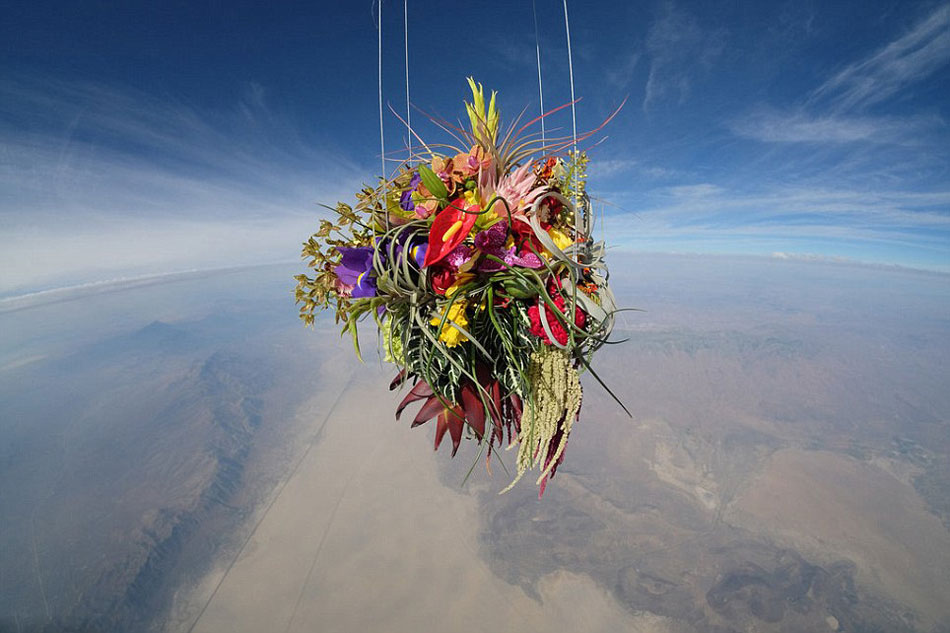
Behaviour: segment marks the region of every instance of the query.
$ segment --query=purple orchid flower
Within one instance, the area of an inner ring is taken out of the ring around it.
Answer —
[[[410,245],[408,249],[409,255],[418,266],[422,269],[428,247],[428,241],[422,241],[410,240]]]
[[[526,253],[522,256],[517,255],[516,247],[504,248],[508,235],[508,222],[500,221],[486,230],[479,233],[475,236],[475,243],[478,250],[485,254],[491,255],[503,261],[504,263],[488,258],[482,260],[479,265],[478,270],[482,272],[496,272],[512,266],[517,266],[536,269],[541,268],[543,264],[538,256],[533,253]]]
[[[412,194],[415,190],[421,181],[421,177],[418,172],[413,174],[407,190],[403,192],[400,198],[400,207],[406,211],[414,213],[416,205],[412,200]]]
[[[447,254],[443,261],[453,270],[457,270],[473,256],[473,249],[465,244],[460,244]]]
[[[342,254],[341,262],[334,268],[334,273],[342,284],[352,286],[351,297],[356,298],[363,298],[376,296],[376,278],[370,274],[373,269],[373,247],[353,247],[337,246],[336,250]]]
[[[406,231],[402,231],[397,234],[392,249],[396,261],[401,261],[404,251],[407,251],[410,258],[421,268],[423,264],[426,252],[428,248],[428,241],[424,236]],[[379,237],[376,240],[376,246],[384,263],[388,263],[390,239]]]

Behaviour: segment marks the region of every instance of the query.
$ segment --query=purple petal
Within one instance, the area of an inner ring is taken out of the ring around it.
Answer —
[[[416,206],[412,199],[412,194],[421,181],[421,177],[418,173],[414,173],[409,184],[407,189],[400,195],[400,207],[405,210],[410,212],[414,211]]]
[[[509,256],[505,256],[505,261],[510,265],[518,266],[535,269],[543,267],[543,263],[539,257],[533,253],[526,253],[522,256],[516,256],[514,253],[514,248]]]
[[[484,231],[478,233],[475,237],[475,244],[478,249],[484,252],[488,252],[491,248],[498,248],[503,247],[507,239],[507,235],[508,225],[506,221],[500,221]]]
[[[456,270],[472,256],[472,249],[464,244],[460,244],[447,255],[444,261],[452,268]]]
[[[478,269],[484,272],[494,272],[503,270],[509,266],[508,259],[510,252],[504,249],[498,248],[482,249],[484,254],[493,256],[504,261],[504,263],[498,261],[494,259],[487,258],[483,258],[479,264]],[[510,251],[513,252],[513,247]]]
[[[428,247],[428,242],[421,242],[411,246],[408,251],[410,255],[418,266],[422,269]]]
[[[358,273],[367,271],[372,268],[372,263],[374,248],[370,246],[360,247],[351,247],[339,246],[335,249],[342,254],[340,265],[350,271]]]
[[[356,298],[376,297],[376,279],[367,273],[364,273],[358,277],[351,293],[351,297]]]
[[[334,274],[343,284],[354,287],[352,296],[356,297],[363,296],[375,296],[375,281],[369,274],[373,265],[373,247],[350,247],[340,246],[336,249],[343,255],[340,262],[334,269]],[[371,294],[356,294],[367,292],[368,285],[372,285]]]

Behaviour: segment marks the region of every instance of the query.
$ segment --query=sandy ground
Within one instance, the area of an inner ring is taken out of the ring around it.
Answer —
[[[784,450],[775,454],[757,480],[736,502],[727,515],[727,520],[772,535],[779,543],[784,542],[821,559],[829,552],[848,558],[857,564],[859,580],[914,607],[921,616],[926,629],[950,615],[950,534],[935,515],[930,514],[912,487],[880,468],[836,453],[816,451]]]
[[[323,432],[278,495],[240,555],[208,576],[192,599],[193,605],[208,604],[191,630],[196,632],[407,631],[561,630],[662,632],[672,630],[669,621],[654,615],[635,616],[623,610],[606,592],[587,577],[558,572],[540,582],[541,602],[493,574],[479,554],[477,502],[473,493],[444,485],[439,481],[437,461],[449,458],[431,451],[432,429],[409,429],[407,422],[393,422],[392,413],[396,399],[385,390],[387,376],[365,367],[343,392]]]

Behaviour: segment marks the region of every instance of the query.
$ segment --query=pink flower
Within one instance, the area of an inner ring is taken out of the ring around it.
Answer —
[[[534,187],[537,179],[530,164],[525,164],[507,175],[498,185],[495,191],[497,195],[505,199],[512,214],[523,214],[545,190],[544,186]],[[493,210],[500,215],[504,216],[504,210],[496,206]]]

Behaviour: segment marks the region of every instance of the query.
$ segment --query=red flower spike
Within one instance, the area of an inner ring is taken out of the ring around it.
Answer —
[[[434,449],[437,451],[448,428],[446,417],[446,410],[443,408],[437,419],[437,425],[434,443]]]
[[[484,407],[474,385],[470,382],[466,382],[463,386],[460,392],[463,408],[466,420],[480,441],[484,433],[485,421],[485,412]]]
[[[563,428],[560,428],[554,436],[549,444],[543,467],[545,469],[550,465],[557,447],[560,443],[563,436]],[[551,468],[550,472],[542,478],[539,487],[539,500],[542,498],[548,481],[554,477],[558,467],[563,461],[565,453],[563,451]]]
[[[398,387],[402,385],[408,377],[408,373],[406,369],[402,369],[397,375],[391,382],[389,387],[390,391],[394,390]]]
[[[432,395],[423,405],[415,417],[411,427],[412,428],[423,424],[432,418],[443,409],[442,403],[437,396]]]
[[[428,247],[422,266],[427,267],[442,260],[466,238],[476,222],[477,214],[480,210],[479,205],[465,206],[465,200],[460,197],[450,202],[448,206],[437,214],[430,229]]]
[[[452,453],[453,458],[460,447],[466,425],[480,441],[486,439],[486,422],[490,419],[486,457],[486,467],[490,468],[490,456],[495,444],[502,446],[506,433],[511,443],[520,431],[520,420],[522,413],[522,403],[517,394],[502,395],[501,386],[497,379],[492,376],[490,367],[480,363],[476,368],[476,381],[465,380],[461,386],[458,403],[452,403],[447,407],[445,402],[435,395],[430,386],[415,375],[401,373],[393,382],[397,384],[411,379],[415,384],[397,408],[397,419],[408,405],[420,401],[424,401],[410,427],[420,426],[433,418],[437,420],[434,448],[438,449],[446,433],[450,434],[453,446]],[[484,389],[485,400],[480,396]]]
[[[438,416],[434,445],[434,449],[438,450],[446,432],[449,431],[452,441],[453,447],[452,456],[454,457],[457,451],[461,441],[464,422],[463,414],[460,408],[456,406],[452,408],[446,408],[442,407],[442,411]]]
[[[409,393],[402,401],[397,408],[395,416],[398,421],[403,410],[410,404],[422,399],[428,398],[434,395],[430,386],[424,382],[420,382],[413,386]]]
[[[513,393],[510,397],[510,401],[512,406],[513,412],[512,418],[515,424],[515,429],[518,434],[521,431],[520,422],[523,415],[523,403],[519,395]]]
[[[460,408],[456,406],[452,409],[446,409],[445,416],[447,420],[449,430],[453,445],[452,458],[456,454],[461,442],[464,424],[465,422],[463,414]]]
[[[502,428],[502,408],[500,390],[500,385],[497,380],[493,380],[491,385],[490,392],[491,397],[489,413],[494,426],[500,435]],[[499,436],[499,442],[502,440]]]

